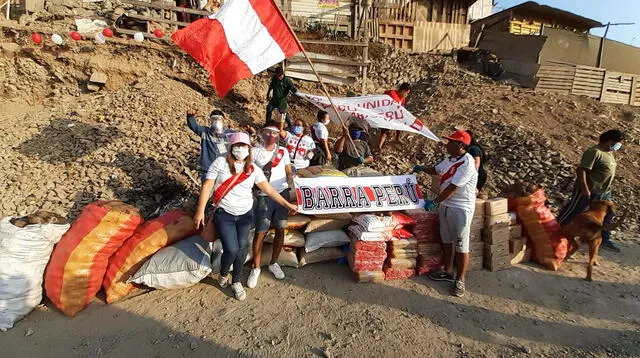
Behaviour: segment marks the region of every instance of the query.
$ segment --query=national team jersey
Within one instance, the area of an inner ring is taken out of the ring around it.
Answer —
[[[475,167],[475,163],[473,158],[470,154],[466,153],[460,157],[450,157],[445,159],[435,167],[437,173],[440,177],[440,193],[451,184],[455,185],[457,188],[451,196],[440,204],[450,207],[460,208],[471,213],[475,211],[476,191],[476,186],[478,178],[478,173]]]
[[[282,192],[289,188],[287,181],[286,170],[286,165],[291,165],[289,152],[283,147],[276,147],[277,152],[274,159],[274,151],[268,151],[262,146],[257,146],[252,149],[252,156],[254,164],[263,169],[267,163],[273,159],[274,166],[272,166],[269,182],[277,192]],[[261,192],[260,192],[260,195],[267,195]]]
[[[316,147],[314,141],[310,136],[306,135],[299,137],[287,131],[287,135],[284,140],[286,144],[286,147],[290,154],[291,161],[296,169],[302,169],[307,168],[310,164],[310,160],[313,156],[314,151]]]

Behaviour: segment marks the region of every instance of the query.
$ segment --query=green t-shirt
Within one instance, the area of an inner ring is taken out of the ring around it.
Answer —
[[[592,193],[601,194],[611,192],[613,179],[614,179],[616,167],[616,162],[612,152],[607,152],[602,150],[596,145],[586,150],[582,157],[580,167],[589,170],[589,173],[587,177]]]
[[[286,110],[288,106],[287,99],[288,94],[297,92],[297,90],[291,79],[285,76],[282,80],[279,79],[275,76],[273,76],[270,83],[269,87],[269,91],[272,91],[272,97],[269,102],[273,106],[281,109]]]

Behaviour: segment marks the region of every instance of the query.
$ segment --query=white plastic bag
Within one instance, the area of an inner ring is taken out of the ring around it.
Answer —
[[[156,253],[147,261],[139,269],[128,281],[134,283],[141,284],[158,289],[177,289],[191,286],[198,283],[203,279],[212,271],[211,258],[212,245],[201,238],[200,235],[195,235],[167,247],[163,248]]]
[[[327,247],[338,247],[351,242],[347,234],[342,230],[331,230],[329,231],[314,232],[306,235],[305,250],[307,253],[312,252],[320,248]]]
[[[5,217],[0,222],[0,331],[5,331],[13,326],[15,322],[21,319],[40,303],[42,299],[42,287],[44,271],[52,252],[54,244],[58,242],[71,225],[67,224],[42,224],[28,225],[24,228],[20,228],[10,223],[11,218]]]
[[[356,240],[365,241],[388,241],[391,236],[384,232],[366,232],[359,224],[349,225],[348,230]]]
[[[390,216],[383,216],[383,217],[370,214],[363,214],[353,218],[352,221],[359,224],[367,232],[384,232],[393,230],[394,226],[393,218]]]

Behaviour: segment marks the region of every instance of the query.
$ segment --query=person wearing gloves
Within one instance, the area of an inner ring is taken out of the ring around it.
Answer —
[[[235,131],[225,129],[224,124],[225,117],[223,112],[219,110],[214,110],[209,114],[210,123],[209,127],[198,124],[196,117],[198,112],[190,109],[187,113],[187,124],[190,129],[201,138],[200,143],[201,147],[200,152],[200,176],[201,182],[205,182],[205,177],[209,168],[216,158],[227,154],[229,144],[227,136]]]
[[[280,122],[279,128],[281,137],[284,141],[286,147],[289,152],[291,161],[296,170],[303,169],[309,167],[311,158],[313,158],[316,146],[312,138],[306,134],[307,126],[305,122],[299,119],[295,121],[290,133],[284,129],[285,122]]]
[[[478,179],[478,174],[473,157],[466,151],[471,143],[471,137],[467,132],[459,130],[444,139],[447,139],[446,148],[449,157],[444,160],[434,167],[415,166],[413,172],[424,172],[428,174],[440,176],[440,194],[433,200],[426,201],[424,209],[433,210],[439,204],[438,213],[441,239],[442,243],[442,260],[444,264],[444,271],[433,272],[429,275],[432,280],[453,282],[452,295],[462,297],[465,292],[465,284],[468,261],[470,230],[475,208],[476,194],[476,187]],[[453,274],[454,251],[455,255],[457,276]]]
[[[338,170],[344,171],[344,170],[364,164],[369,164],[373,162],[373,157],[369,146],[367,142],[361,139],[365,131],[359,123],[350,123],[348,130],[343,127],[343,131],[342,135],[335,144],[335,151],[338,156]],[[353,146],[348,139],[349,135],[353,141]]]
[[[267,196],[265,192],[259,191],[256,196],[255,209],[255,234],[253,242],[253,266],[246,284],[250,288],[256,288],[261,271],[261,259],[264,239],[272,226],[275,230],[270,263],[268,269],[276,279],[281,280],[285,278],[285,274],[277,262],[283,245],[288,216],[288,208]],[[279,127],[273,125],[267,125],[261,130],[262,144],[252,149],[253,163],[262,169],[271,186],[285,198],[289,196],[289,188],[293,181],[291,163],[289,153],[286,148],[278,146]]]
[[[247,297],[241,282],[241,275],[246,256],[246,251],[249,241],[249,232],[254,222],[253,208],[254,204],[253,188],[254,184],[264,193],[276,202],[295,214],[297,207],[281,196],[268,182],[261,168],[253,163],[250,149],[251,145],[249,134],[242,132],[238,132],[229,135],[230,152],[225,156],[218,157],[213,163],[209,169],[199,195],[198,205],[194,219],[196,228],[205,228],[204,237],[211,238],[207,229],[211,225],[215,225],[216,237],[221,240],[223,248],[219,281],[220,286],[224,288],[229,285],[229,273],[232,263],[234,268],[231,283],[231,288],[236,299],[243,300]],[[212,190],[214,210],[205,227],[205,210]]]

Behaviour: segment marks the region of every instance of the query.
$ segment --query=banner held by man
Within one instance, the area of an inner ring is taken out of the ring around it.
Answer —
[[[422,135],[435,141],[441,141],[433,132],[401,105],[393,101],[391,97],[387,95],[370,95],[368,96],[333,98],[338,110],[343,117],[356,117],[365,120],[372,128],[381,128],[406,131]],[[308,94],[298,92],[297,94],[320,109],[325,110],[331,106],[329,99],[327,97]],[[339,124],[339,119],[334,113],[330,112],[331,120]]]

